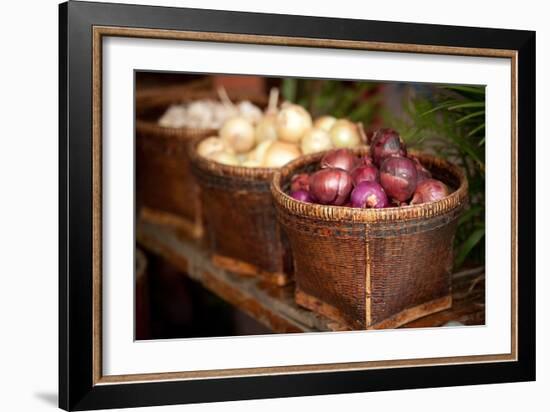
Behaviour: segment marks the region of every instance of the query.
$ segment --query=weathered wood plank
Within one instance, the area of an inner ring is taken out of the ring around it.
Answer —
[[[144,248],[164,258],[177,268],[226,301],[234,305],[276,332],[282,332],[286,333],[331,330],[329,321],[307,310],[300,308],[294,303],[293,286],[278,287],[252,277],[243,276],[223,270],[213,265],[205,251],[193,242],[182,238],[174,231],[168,228],[148,223],[141,222],[137,229],[137,241]]]

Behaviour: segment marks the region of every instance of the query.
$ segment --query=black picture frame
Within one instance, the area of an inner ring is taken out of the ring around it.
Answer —
[[[82,410],[314,395],[525,381],[535,381],[535,32],[511,30],[295,16],[70,1],[59,6],[59,307],[59,407],[68,410]],[[176,381],[95,385],[93,379],[93,322],[92,261],[93,257],[92,200],[92,26],[113,26],[328,39],[512,50],[517,51],[518,209],[518,295],[517,361],[314,373],[306,373]]]

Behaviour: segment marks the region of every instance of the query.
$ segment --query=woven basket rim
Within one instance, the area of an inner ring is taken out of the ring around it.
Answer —
[[[254,167],[235,166],[222,164],[206,158],[198,154],[197,147],[201,141],[208,137],[197,137],[191,144],[189,150],[189,154],[191,161],[195,166],[204,171],[217,176],[234,177],[239,177],[253,180],[257,180],[270,182],[272,180],[274,173],[280,168]]]
[[[139,134],[152,134],[164,137],[172,137],[186,139],[194,138],[200,135],[216,136],[218,132],[218,129],[212,128],[208,129],[185,127],[175,128],[162,126],[154,121],[148,121],[140,119],[136,119],[136,132]]]
[[[322,157],[324,152],[303,156],[287,164],[274,174],[271,187],[272,194],[276,205],[283,210],[292,214],[326,221],[343,222],[341,221],[371,223],[422,219],[442,215],[450,212],[466,203],[468,194],[468,184],[465,174],[460,168],[441,158],[432,155],[414,151],[409,152],[418,157],[422,163],[429,162],[449,171],[457,178],[460,183],[458,188],[448,196],[436,202],[381,209],[363,209],[339,206],[325,205],[301,202],[292,198],[281,189],[281,182],[295,170],[305,165],[319,161]]]

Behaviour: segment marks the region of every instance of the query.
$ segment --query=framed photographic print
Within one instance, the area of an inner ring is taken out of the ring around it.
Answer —
[[[524,31],[69,1],[60,5],[60,408],[81,410],[535,380],[535,164],[535,32]]]

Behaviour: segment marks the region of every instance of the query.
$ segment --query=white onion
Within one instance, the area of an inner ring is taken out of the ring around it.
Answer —
[[[272,88],[270,91],[268,105],[265,112],[266,115],[276,115],[278,112],[278,107],[279,89],[277,88]]]
[[[299,142],[304,135],[312,126],[312,120],[310,114],[301,106],[293,104],[285,104],[277,115],[276,126],[278,138],[286,142],[295,143]]]
[[[198,154],[204,157],[208,158],[214,153],[222,151],[227,150],[226,146],[222,140],[217,136],[211,136],[201,141],[197,147]]]
[[[267,114],[259,121],[256,127],[255,131],[256,143],[258,144],[265,141],[272,141],[277,140],[276,120],[276,116],[269,114]]]
[[[241,166],[246,167],[255,168],[262,167],[262,162],[260,162],[256,160],[250,159],[248,159],[241,163]]]
[[[319,152],[331,149],[333,146],[330,135],[327,131],[320,128],[313,128],[305,134],[301,142],[301,149],[303,154],[307,154]]]
[[[276,168],[281,167],[287,163],[293,160],[301,155],[300,149],[294,144],[280,141],[276,141],[271,144],[265,155],[265,158],[263,164],[266,167],[271,167]]]
[[[330,134],[333,145],[337,148],[351,148],[359,146],[361,142],[360,135],[358,129],[356,125],[350,121],[345,119],[338,119],[334,124],[330,130]]]
[[[249,101],[243,101],[237,104],[240,115],[244,117],[251,122],[255,124],[261,120],[263,116],[262,110]]]
[[[220,137],[227,147],[231,148],[238,153],[243,153],[249,151],[254,147],[255,139],[254,128],[250,122],[243,117],[239,116],[230,119],[224,123],[220,131]]]
[[[225,151],[221,151],[213,153],[209,157],[209,159],[221,164],[236,166],[238,166],[240,163],[236,155],[233,154]]]
[[[332,127],[337,120],[335,117],[326,115],[327,116],[322,116],[316,119],[313,125],[314,127],[322,129],[328,132],[329,132]]]
[[[254,149],[248,154],[247,159],[249,160],[253,160],[258,162],[263,163],[266,155],[267,151],[274,141],[264,141],[257,145],[255,149]]]

